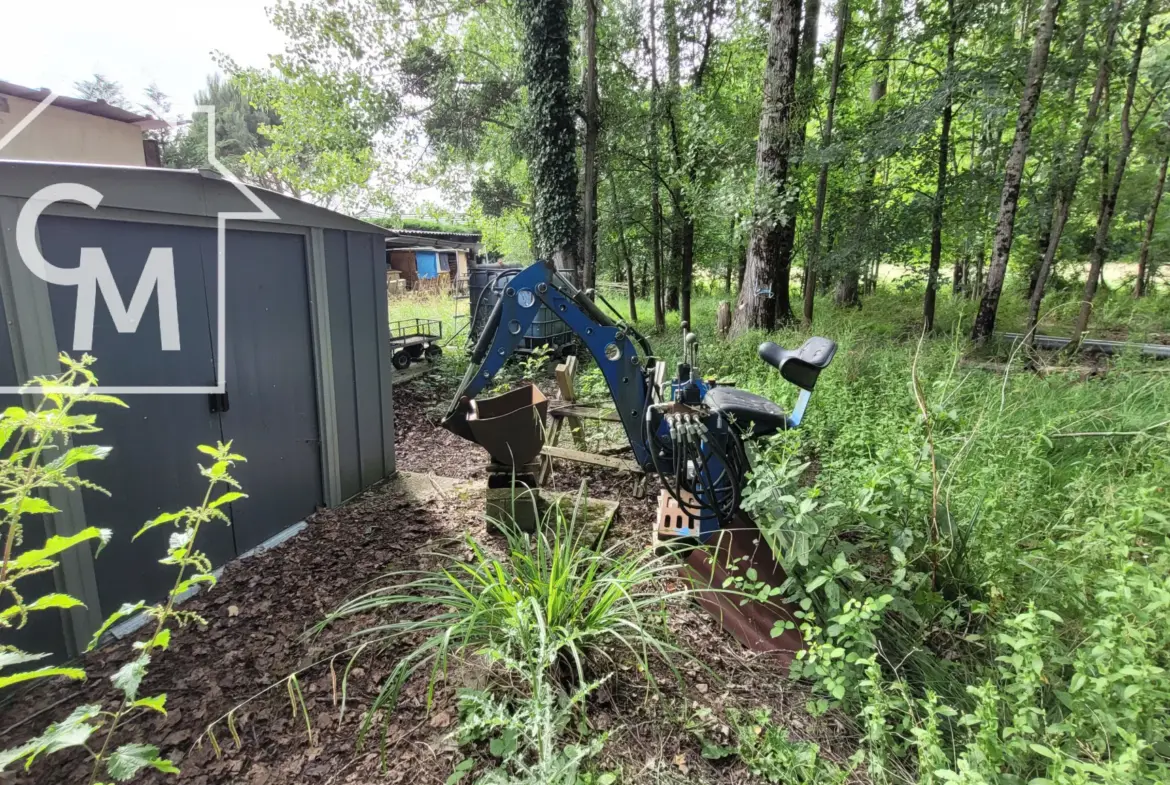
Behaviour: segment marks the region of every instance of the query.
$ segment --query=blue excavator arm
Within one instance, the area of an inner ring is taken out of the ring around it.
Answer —
[[[473,348],[468,369],[442,422],[444,427],[463,438],[474,441],[467,419],[472,399],[487,386],[514,352],[533,323],[542,304],[567,325],[592,355],[606,382],[638,465],[644,470],[653,470],[645,420],[649,415],[652,360],[646,340],[630,326],[615,322],[548,262],[538,261],[508,280]]]

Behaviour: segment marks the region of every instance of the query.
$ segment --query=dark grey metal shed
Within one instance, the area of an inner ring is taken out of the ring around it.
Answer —
[[[394,472],[394,437],[385,274],[385,229],[258,187],[250,192],[279,217],[273,221],[235,218],[258,210],[239,186],[211,172],[8,161],[0,161],[0,314],[9,338],[0,342],[0,388],[15,388],[34,375],[56,373],[58,351],[74,352],[83,286],[52,283],[35,273],[18,249],[16,225],[31,198],[54,184],[81,184],[101,194],[97,208],[65,200],[46,205],[35,226],[41,255],[58,268],[77,268],[85,249],[101,249],[122,302],[113,304],[99,282],[92,322],[92,348],[101,385],[126,400],[129,409],[101,408],[94,442],[115,448],[107,460],[84,465],[81,473],[111,493],[54,494],[53,502],[62,512],[45,521],[44,533],[25,529],[28,548],[49,533],[70,534],[90,524],[114,530],[114,538],[98,559],[85,549],[71,550],[56,576],[36,576],[86,602],[85,610],[65,614],[58,625],[49,614],[37,614],[16,643],[30,650],[73,654],[83,647],[101,619],[127,601],[159,599],[168,590],[174,574],[158,563],[169,532],[158,530],[132,544],[131,536],[146,519],[199,502],[205,484],[196,470],[198,444],[229,440],[249,459],[236,473],[249,498],[231,504],[232,527],[212,527],[201,544],[218,566],[305,519],[319,507],[337,505]],[[154,248],[171,249],[179,346],[166,349],[163,284],[151,290],[143,273]],[[140,288],[148,298],[137,310],[137,328],[130,332],[118,305],[133,315]],[[0,405],[18,400],[10,390]]]

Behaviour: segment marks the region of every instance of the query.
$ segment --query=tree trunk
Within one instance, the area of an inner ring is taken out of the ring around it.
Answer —
[[[529,170],[534,186],[534,201],[532,231],[538,255],[551,260],[557,268],[579,275],[577,253],[579,207],[575,128],[570,80],[570,0],[519,0],[517,6],[524,31],[522,53],[524,83],[528,91],[530,138]]]
[[[1151,241],[1154,233],[1158,211],[1163,194],[1167,173],[1167,167],[1170,162],[1170,153],[1166,153],[1162,160],[1157,184],[1153,201],[1147,219],[1140,252],[1134,294],[1136,298],[1143,297],[1147,292],[1147,277],[1152,278],[1152,270],[1149,264],[1149,253]]]
[[[649,0],[649,53],[651,74],[649,154],[651,189],[652,223],[651,242],[652,248],[654,317],[655,329],[659,331],[665,330],[665,314],[663,306],[662,251],[662,211],[660,197],[659,168],[659,126],[658,109],[659,87],[657,76],[656,20],[655,0]]]
[[[1033,345],[1041,304],[1077,188],[1080,174],[1096,125],[1101,104],[1109,83],[1111,58],[1122,7],[1122,0],[1114,0],[1108,17],[1105,40],[1102,44],[1099,55],[1096,81],[1089,102],[1078,143],[1066,173],[1061,173],[1061,184],[1058,190],[1052,213],[1052,223],[1047,233],[1047,243],[1036,273],[1036,279],[1031,291],[1028,318],[1025,331],[1027,343]]]
[[[956,296],[966,287],[966,278],[969,259],[966,250],[961,256],[957,257],[953,270],[952,279],[952,295]]]
[[[733,270],[736,266],[737,247],[735,240],[736,218],[733,216],[730,222],[728,240],[728,256],[724,279],[724,291],[727,297],[730,298],[733,273]]]
[[[584,175],[584,192],[583,201],[584,221],[582,270],[583,286],[588,289],[595,288],[597,243],[596,237],[598,182],[597,160],[599,140],[598,85],[597,60],[597,0],[585,0],[585,65],[584,80],[585,104]]]
[[[973,298],[982,296],[984,285],[984,274],[986,258],[986,245],[985,241],[981,241],[976,262],[975,279],[974,287],[970,291],[969,297]]]
[[[972,338],[978,342],[986,340],[993,332],[996,315],[1014,235],[1014,224],[1019,202],[1022,174],[1027,155],[1033,122],[1041,94],[1054,27],[1061,0],[1045,0],[1028,68],[1012,146],[1005,164],[1005,175],[986,285],[972,332]]]
[[[619,203],[616,183],[611,174],[610,178],[612,203],[619,242],[619,247],[623,258],[628,292],[628,306],[630,319],[633,323],[637,323],[636,297],[633,264],[624,231],[624,227]]]
[[[788,155],[790,171],[799,166],[806,137],[807,125],[815,95],[813,82],[820,4],[820,0],[805,0],[801,40],[799,44],[795,91],[790,123],[792,134]],[[790,282],[800,200],[799,192],[800,180],[799,171],[791,171],[789,177],[790,218],[779,227],[778,257],[776,265],[777,273],[773,291],[776,297],[777,323],[784,326],[795,321],[790,302]]]
[[[803,309],[803,322],[806,327],[811,326],[814,312],[816,272],[819,261],[821,238],[827,194],[828,163],[823,161],[819,167],[814,210],[812,234],[804,274]],[[831,143],[834,117],[842,64],[842,57],[850,15],[849,0],[839,0],[836,11],[836,27],[825,122],[822,133],[821,148],[825,151]]]
[[[792,119],[800,26],[801,0],[771,0],[768,48],[764,76],[763,103],[757,147],[757,168],[753,222],[744,279],[733,320],[732,331],[737,335],[749,329],[774,330],[779,303],[790,319],[791,311],[787,287],[776,291],[780,283],[779,267],[781,238],[779,216],[786,213],[791,217],[793,207],[785,202],[791,140],[790,123]]]
[[[737,266],[737,281],[736,286],[737,296],[742,292],[746,270],[747,260],[747,248],[742,246],[737,248],[738,265]]]
[[[672,237],[672,282],[668,306],[679,309],[681,320],[689,323],[691,319],[691,300],[693,285],[694,251],[696,226],[693,210],[687,199],[685,187],[681,183],[672,190],[675,211],[672,217],[672,232],[677,238]],[[685,183],[694,184],[698,178],[696,163],[691,157],[686,155],[678,115],[681,93],[681,73],[680,38],[677,0],[664,0],[664,11],[668,48],[668,105],[667,110],[676,172],[683,176]],[[705,31],[698,61],[691,76],[691,87],[696,93],[701,89],[713,40],[713,26],[716,9],[716,0],[707,0],[703,10]]]
[[[901,6],[900,0],[880,0],[878,15],[878,24],[881,36],[877,52],[878,68],[876,75],[870,86],[869,101],[876,106],[884,99],[888,91],[889,59],[893,50],[896,33],[897,16]],[[865,260],[851,263],[849,268],[845,270],[836,288],[834,299],[838,306],[861,306],[862,264],[867,280],[871,267],[871,261]],[[863,184],[860,200],[862,205],[857,224],[870,227],[875,219],[875,186],[878,170],[878,161],[867,163],[862,176]]]
[[[671,244],[669,285],[666,306],[668,311],[681,310],[680,319],[689,323],[690,297],[690,275],[685,258],[688,254],[685,244],[688,236],[693,239],[693,222],[684,203],[685,196],[681,184],[676,182],[671,188],[673,208],[671,216]],[[667,45],[667,83],[665,112],[670,134],[670,142],[676,176],[681,175],[683,168],[683,146],[677,114],[679,99],[681,92],[680,42],[677,0],[664,0],[663,13]]]
[[[665,309],[669,312],[680,310],[680,285],[682,245],[681,223],[677,200],[673,199],[675,207],[671,214],[670,227],[670,246],[669,263],[667,267],[666,284]]]
[[[1116,163],[1108,189],[1102,201],[1094,243],[1090,258],[1090,268],[1086,281],[1081,307],[1069,347],[1073,349],[1078,346],[1088,325],[1099,280],[1103,273],[1103,265],[1108,252],[1109,235],[1119,192],[1133,143],[1134,127],[1142,121],[1133,124],[1130,117],[1150,20],[1155,7],[1155,0],[1146,0],[1142,10],[1139,30],[1127,82],[1120,126],[1121,137]]]
[[[1051,240],[1051,232],[1058,200],[1062,189],[1066,163],[1064,159],[1067,125],[1063,123],[1057,130],[1054,145],[1050,176],[1044,194],[1037,206],[1039,231],[1037,239],[1037,257],[1030,267],[1028,287],[1024,296],[1030,300],[1034,293],[1039,280],[1044,257]],[[1084,65],[1084,46],[1087,33],[1090,26],[1093,9],[1091,0],[1080,0],[1078,19],[1075,27],[1076,35],[1068,61],[1072,65],[1064,76],[1068,86],[1065,105],[1070,107],[1075,105]]]
[[[938,153],[938,163],[936,187],[932,209],[932,221],[930,259],[924,303],[924,330],[928,332],[933,330],[935,317],[937,286],[942,250],[942,233],[949,152],[949,141],[953,111],[952,90],[951,81],[953,77],[956,45],[958,34],[958,24],[955,14],[954,0],[947,0],[948,25],[945,74],[947,92],[942,114]]]

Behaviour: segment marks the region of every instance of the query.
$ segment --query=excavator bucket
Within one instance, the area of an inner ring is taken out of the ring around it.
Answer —
[[[778,588],[787,578],[755,523],[742,512],[738,512],[731,525],[716,532],[705,545],[691,549],[680,572],[698,590],[697,597],[701,606],[744,646],[753,651],[776,653],[786,665],[804,648],[795,607],[775,597],[765,601],[746,600],[739,592],[755,594],[762,583]],[[754,580],[749,579],[749,569],[754,570]],[[787,630],[780,622],[792,622]]]
[[[543,448],[548,399],[535,385],[528,384],[501,395],[471,401],[466,420],[473,441],[485,448],[497,464],[516,467],[525,466],[538,456]]]

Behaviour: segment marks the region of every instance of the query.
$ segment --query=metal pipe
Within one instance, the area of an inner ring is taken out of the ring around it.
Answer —
[[[1127,351],[1137,350],[1142,353],[1160,359],[1170,359],[1170,345],[1135,343],[1086,338],[1081,340],[1081,346],[1086,349],[1094,349],[1106,354],[1111,355]],[[1045,349],[1062,349],[1070,345],[1071,339],[1062,337],[1036,335],[1034,339],[1035,345]],[[997,333],[998,337],[1012,343],[1024,342],[1026,336],[1018,333]]]

